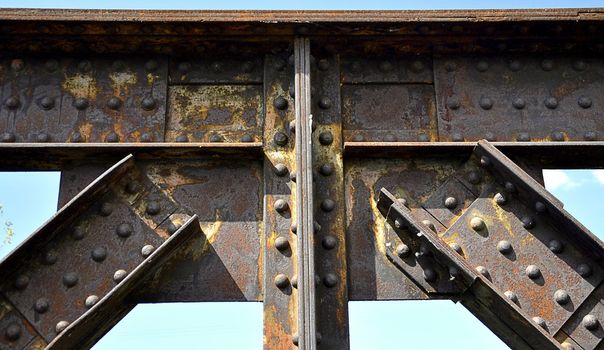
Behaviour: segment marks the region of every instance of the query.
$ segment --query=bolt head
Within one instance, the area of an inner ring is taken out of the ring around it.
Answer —
[[[124,279],[125,279],[128,273],[125,270],[121,269],[114,272],[113,278],[114,282],[119,283]]]
[[[514,184],[510,182],[505,182],[504,187],[506,192],[511,193],[512,193],[516,192],[516,188]]]
[[[452,96],[447,99],[447,105],[449,109],[453,110],[457,110],[460,108],[461,104],[459,98],[456,96]]]
[[[549,250],[556,254],[562,253],[562,252],[564,248],[563,243],[558,240],[554,240],[556,239],[552,240],[548,243]]]
[[[248,134],[244,134],[241,138],[241,142],[250,143],[248,142],[253,142],[253,138],[252,135]]]
[[[425,226],[431,230],[431,231],[436,232],[436,228],[434,224],[431,221],[427,220],[423,220],[422,223]]]
[[[587,65],[585,61],[581,60],[577,60],[573,62],[573,68],[577,71],[584,71],[587,67]]]
[[[331,250],[335,248],[337,244],[337,238],[332,235],[327,235],[323,238],[322,243],[322,245],[324,249],[329,250]]]
[[[513,249],[512,250],[512,246],[510,242],[506,240],[501,240],[503,241],[499,241],[497,245],[497,249],[500,253],[505,255],[511,253]]]
[[[587,141],[593,141],[597,140],[597,133],[594,131],[589,131],[584,133],[584,139]]]
[[[98,247],[94,249],[93,249],[91,253],[91,257],[93,261],[97,262],[101,262],[104,261],[107,255],[107,249],[103,247]]]
[[[575,348],[571,343],[564,341],[561,345],[564,350],[575,350]]]
[[[152,245],[144,245],[141,249],[141,255],[146,258],[147,257],[151,255],[155,250],[155,247]]]
[[[8,143],[9,142],[15,142],[16,140],[16,138],[14,134],[9,132],[4,132],[0,137],[0,142]]]
[[[86,308],[90,308],[96,304],[99,300],[99,297],[95,295],[89,295],[85,300],[85,304]]]
[[[484,230],[486,227],[486,225],[483,219],[479,217],[473,217],[470,221],[470,225],[473,230],[478,231]]]
[[[48,311],[49,307],[49,301],[47,298],[43,298],[43,297],[37,299],[34,304],[34,309],[36,313],[42,314]]]
[[[19,339],[21,335],[22,330],[20,325],[18,323],[14,322],[13,322],[6,328],[5,335],[8,340],[12,342],[13,342]]]
[[[423,62],[419,60],[416,60],[412,62],[411,67],[410,67],[413,72],[418,73],[422,71],[425,67],[425,66]]]
[[[60,321],[56,324],[55,329],[56,333],[58,334],[62,332],[69,326],[69,322],[65,321]]]
[[[324,131],[326,132],[322,132],[319,136],[319,142],[323,145],[329,145],[333,143],[333,136],[331,132],[329,131]]]
[[[151,201],[147,203],[146,208],[146,213],[149,215],[153,216],[159,214],[161,210],[161,207],[159,203],[155,201]]]
[[[175,141],[177,142],[184,143],[189,141],[189,140],[187,135],[181,135],[177,136],[177,137]]]
[[[64,275],[62,280],[64,285],[69,288],[73,287],[74,286],[78,283],[79,279],[78,275],[74,272],[69,272]]]
[[[320,59],[317,64],[318,69],[322,71],[325,71],[329,69],[330,65],[329,61],[326,59]]]
[[[289,284],[289,280],[287,276],[283,274],[277,274],[274,279],[274,282],[277,287],[281,289],[286,288]]]
[[[387,61],[382,61],[379,65],[378,67],[380,71],[384,72],[388,72],[392,70],[393,68],[393,66],[391,62]]]
[[[509,62],[508,66],[512,72],[513,71],[516,72],[520,70],[521,68],[521,64],[519,60],[514,59]]]
[[[523,142],[524,141],[530,141],[530,137],[529,133],[525,132],[519,132],[516,136],[516,140],[519,141]]]
[[[84,138],[80,132],[76,131],[70,137],[71,142],[77,143],[85,141],[84,140]]]
[[[215,143],[217,142],[221,142],[223,141],[223,137],[221,135],[217,134],[211,134],[209,138],[209,142]]]
[[[457,207],[458,203],[457,199],[454,197],[450,196],[444,199],[444,206],[449,209],[454,209]]]
[[[324,285],[329,288],[335,287],[337,285],[338,281],[338,277],[333,273],[328,273],[324,276],[323,281]]]
[[[297,275],[293,275],[290,282],[292,286],[292,287],[297,288],[298,286],[298,280]]]
[[[286,110],[288,107],[288,100],[281,96],[277,96],[273,101],[273,106],[278,110]]]
[[[153,71],[157,70],[159,65],[158,64],[156,60],[150,60],[145,63],[145,68],[149,71]]]
[[[141,102],[141,106],[144,110],[149,111],[155,109],[156,105],[156,100],[151,96],[145,96]]]
[[[589,314],[585,316],[584,316],[582,320],[582,325],[587,329],[591,331],[594,331],[598,329],[599,323],[599,322],[596,316]]]
[[[274,244],[275,244],[275,248],[280,251],[286,251],[289,247],[289,242],[287,238],[283,236],[280,236],[276,238]]]
[[[557,303],[561,305],[565,305],[569,303],[567,302],[570,302],[570,297],[567,291],[566,291],[562,289],[558,289],[554,294],[554,299]]]
[[[540,277],[541,275],[540,269],[535,265],[528,265],[525,270],[526,275],[531,279],[536,279]]]

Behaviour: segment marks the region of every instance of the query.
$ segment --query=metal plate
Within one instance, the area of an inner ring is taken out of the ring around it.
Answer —
[[[476,198],[472,192],[462,183],[454,177],[450,177],[443,185],[437,189],[427,201],[422,206],[443,225],[446,227],[450,227],[457,220]]]
[[[395,57],[371,58],[349,57],[342,57],[342,66],[341,81],[346,84],[373,83],[422,83],[431,84],[433,81],[432,64],[432,59],[428,57]]]
[[[225,83],[262,83],[263,79],[263,60],[258,58],[253,58],[245,59],[241,57],[234,58],[218,57],[208,57],[206,53],[204,56],[175,59],[171,61],[169,79],[170,84],[197,84],[204,83],[208,84]],[[228,48],[219,48],[219,50],[227,50],[232,51],[232,55],[241,56],[235,45]]]
[[[578,309],[571,319],[565,324],[562,330],[556,336],[561,342],[567,335],[584,349],[601,349],[603,344],[604,334],[603,324],[604,320],[604,285],[600,285]],[[586,329],[584,322],[584,317],[588,315],[596,317],[597,321],[594,329]]]

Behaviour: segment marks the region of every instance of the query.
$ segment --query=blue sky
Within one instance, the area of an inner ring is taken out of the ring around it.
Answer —
[[[161,349],[262,349],[262,303],[190,303],[177,304],[139,305],[95,346],[94,350],[113,350],[143,348],[148,350]],[[402,348],[420,350],[443,349],[484,349],[497,350],[508,348],[483,325],[461,306],[448,301],[429,302],[354,302],[349,304],[350,316],[351,346],[353,350]],[[301,2],[271,1],[237,1],[205,2],[190,0],[174,0],[170,1],[144,0],[114,1],[24,0],[13,1],[1,0],[0,7],[108,8],[163,9],[400,9],[498,8],[591,7],[604,6],[604,1],[486,1],[469,0],[459,1],[394,1],[376,0],[322,1],[310,0]],[[0,204],[4,205],[0,217],[0,229],[7,220],[12,221],[15,234],[12,244],[0,246],[0,258],[50,217],[56,209],[59,179],[59,173],[0,173]],[[604,171],[546,171],[546,187],[564,202],[568,210],[600,237],[604,237],[604,224],[600,219],[604,204],[600,199],[604,196]]]

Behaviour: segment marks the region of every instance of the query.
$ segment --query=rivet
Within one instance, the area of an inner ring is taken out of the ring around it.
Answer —
[[[182,225],[177,223],[171,222],[168,225],[167,230],[169,234],[173,234],[179,230],[180,229]]]
[[[290,175],[290,179],[292,182],[296,182],[296,172],[291,172]]]
[[[57,69],[59,64],[58,63],[56,60],[49,60],[47,61],[46,61],[44,66],[48,72],[53,72]]]
[[[15,289],[22,291],[23,290],[27,287],[30,281],[29,277],[26,275],[19,275],[15,280],[14,285]]]
[[[460,133],[456,133],[458,132],[454,133],[453,132],[451,139],[455,142],[461,142],[465,141],[464,136]]]
[[[456,67],[454,62],[450,61],[446,61],[444,64],[445,71],[450,73],[451,72],[455,71],[455,69]]]
[[[450,243],[449,242],[449,247],[455,251],[457,253],[461,255],[463,252],[462,248],[458,243],[454,242]]]
[[[530,137],[529,133],[525,132],[521,132],[517,134],[516,139],[518,141],[530,141]]]
[[[13,59],[11,62],[11,67],[13,71],[17,72],[21,71],[24,67],[24,61],[21,59]]]
[[[491,159],[489,157],[485,156],[481,156],[480,161],[481,166],[486,167],[490,166],[491,164]]]
[[[460,271],[457,267],[453,266],[449,266],[448,271],[450,276],[454,278],[458,277],[460,275]]]
[[[289,280],[287,276],[283,274],[277,274],[274,279],[274,282],[277,287],[281,289],[286,288],[289,284]]]
[[[405,244],[403,243],[401,243],[396,246],[396,254],[401,258],[405,258],[409,256],[411,252],[410,248]]]
[[[337,285],[338,281],[338,277],[333,273],[328,273],[324,276],[323,281],[324,285],[329,288],[331,288]]]
[[[353,135],[353,141],[356,142],[362,142],[364,140],[364,136],[361,134],[355,134],[357,135]]]
[[[290,227],[290,231],[295,234],[297,233],[297,225],[296,223],[292,223]]]
[[[321,109],[328,109],[331,107],[332,103],[330,98],[328,97],[323,97],[319,100],[318,104]]]
[[[490,276],[489,272],[486,267],[482,266],[477,266],[475,269],[477,272],[487,278],[491,277]]]
[[[493,101],[491,98],[487,97],[481,97],[479,101],[479,104],[482,109],[486,110],[490,110],[493,106]]]
[[[418,73],[422,71],[425,67],[425,66],[423,62],[419,60],[416,60],[412,62],[411,67],[410,67],[413,72]]]
[[[120,99],[120,98],[113,96],[108,100],[107,105],[110,109],[115,110],[119,109],[122,103]]]
[[[290,282],[292,286],[292,287],[297,288],[298,286],[298,280],[297,275],[293,275]]]
[[[275,133],[273,138],[276,145],[277,144],[279,146],[283,146],[287,145],[288,141],[288,136],[284,133],[280,131],[279,131]]]
[[[335,203],[333,200],[329,199],[326,199],[322,201],[321,205],[321,209],[326,212],[331,212],[335,207]]]
[[[504,187],[506,191],[506,192],[510,193],[514,193],[516,192],[516,188],[514,184],[508,181],[509,182],[505,182]]]
[[[487,140],[492,142],[496,141],[496,136],[495,134],[491,132],[486,132],[484,138]]]
[[[582,60],[577,60],[573,62],[573,68],[577,71],[583,71],[587,68],[587,64]]]
[[[70,288],[74,286],[78,283],[79,279],[78,275],[74,272],[69,272],[65,274],[62,279],[63,284],[67,287]]]
[[[518,303],[518,299],[517,294],[512,291],[511,291],[507,290],[509,291],[504,292],[504,295],[511,301],[516,304]]]
[[[553,65],[554,67],[553,61],[549,59],[546,59],[541,62],[541,68],[545,71],[549,71],[553,70]]]
[[[283,213],[287,211],[288,209],[288,202],[283,199],[279,199],[275,201],[274,206],[275,210],[279,213]]]
[[[328,145],[332,144],[333,140],[333,136],[331,132],[330,131],[326,131],[319,134],[319,140],[322,145]]]
[[[99,297],[95,295],[89,295],[85,300],[85,306],[86,308],[90,308],[96,304],[99,300]]]
[[[89,105],[88,99],[83,97],[79,97],[74,100],[74,104],[75,108],[79,110],[83,110],[87,108]]]
[[[430,139],[428,135],[424,133],[420,133],[418,136],[418,141],[421,142],[426,142],[430,141]]]
[[[140,136],[140,141],[143,142],[151,142],[153,139],[151,134],[146,132]]]
[[[100,262],[104,261],[107,255],[107,249],[103,247],[96,247],[98,248],[94,248],[91,253],[91,258],[96,262]]]
[[[457,199],[455,197],[449,196],[450,197],[446,197],[444,201],[444,206],[449,209],[454,209],[457,207],[458,203]]]
[[[252,142],[253,142],[253,138],[252,135],[248,134],[244,134],[241,138],[241,142],[247,143]]]
[[[292,343],[297,346],[298,346],[299,342],[299,336],[296,334],[295,333],[292,337]]]
[[[9,132],[2,133],[0,141],[5,143],[14,142],[16,141],[16,138],[14,134]]]
[[[319,344],[320,344],[322,340],[322,336],[320,332],[317,331],[316,334],[316,343]]]
[[[520,70],[521,68],[521,64],[519,60],[514,59],[509,62],[508,66],[510,70],[516,72]]]
[[[544,104],[548,109],[553,109],[557,108],[558,104],[558,100],[554,97],[549,97],[545,99]]]
[[[599,323],[598,319],[593,315],[589,314],[585,316],[584,316],[582,320],[582,325],[587,329],[591,331],[593,331],[597,330]]]
[[[556,254],[562,253],[562,252],[564,248],[563,244],[558,240],[554,239],[548,243],[548,247],[550,250],[551,251]]]
[[[177,135],[176,142],[184,143],[189,141],[188,136],[186,135],[182,135],[182,134],[178,136]]]
[[[156,106],[156,100],[151,96],[147,96],[143,98],[141,102],[141,106],[144,110],[149,111],[153,110]]]
[[[521,218],[521,221],[525,229],[531,229],[535,227],[536,225],[536,224],[533,218],[526,216]]]
[[[108,133],[105,138],[105,142],[112,143],[114,143],[119,142],[119,138],[120,139],[118,134],[112,131],[113,132]]]
[[[502,254],[506,255],[512,252],[512,246],[510,242],[506,240],[501,240],[503,241],[499,241],[497,245],[497,250]]]
[[[436,232],[436,228],[434,224],[429,220],[423,220],[422,223],[424,226],[428,227],[431,231]]]
[[[43,257],[43,261],[42,262],[46,265],[52,265],[56,263],[58,259],[58,257],[56,251],[51,249],[51,250],[46,251]]]
[[[83,135],[79,132],[77,131],[73,133],[70,138],[71,142],[77,143],[85,141]]]
[[[481,179],[480,175],[476,172],[474,171],[470,171],[467,175],[467,179],[470,184],[474,184],[474,185],[478,184],[481,180]]]
[[[58,334],[62,332],[69,326],[69,322],[62,320],[64,321],[60,321],[56,324],[55,329],[56,333]]]
[[[273,104],[274,107],[279,110],[286,110],[288,106],[288,102],[284,97],[280,96],[279,96],[274,99]]]
[[[562,289],[558,289],[554,294],[554,299],[557,303],[561,305],[565,305],[569,303],[567,302],[570,302],[570,297],[567,291],[566,291]]]
[[[37,142],[44,143],[50,141],[50,136],[47,134],[45,133],[41,133],[37,135],[36,140]]]
[[[18,97],[14,96],[10,97],[5,101],[5,103],[6,107],[10,109],[17,109],[20,105],[20,101]]]
[[[36,313],[42,314],[48,311],[49,307],[49,301],[47,298],[43,298],[43,297],[37,299],[34,304],[34,309]]]
[[[563,141],[565,140],[565,136],[563,132],[557,131],[551,133],[551,139],[554,141]]]
[[[332,235],[326,235],[322,240],[322,245],[324,249],[329,250],[330,250],[336,247],[337,243],[337,239]]]
[[[113,70],[119,73],[119,72],[123,72],[126,68],[126,67],[125,63],[121,60],[117,60],[113,62],[112,67]]]
[[[319,169],[319,171],[322,175],[327,176],[331,175],[333,172],[333,166],[330,164],[323,164]]]
[[[275,174],[280,177],[282,177],[288,174],[289,171],[288,170],[285,164],[281,163],[279,163],[275,165],[274,170]]]
[[[158,69],[158,64],[156,60],[151,59],[146,62],[145,65],[146,70],[150,71],[154,71]]]
[[[460,108],[461,104],[459,98],[455,96],[452,96],[447,99],[447,104],[448,108],[452,110],[456,110]]]
[[[144,245],[141,249],[141,255],[146,258],[147,257],[151,255],[155,250],[155,247],[152,245],[146,244],[148,245]]]
[[[125,270],[121,269],[118,270],[114,272],[113,278],[114,282],[118,283],[122,281],[127,276],[127,272]]]
[[[41,99],[40,100],[40,106],[45,110],[49,110],[53,108],[54,106],[54,99],[48,96],[46,96]]]
[[[116,234],[120,237],[125,238],[129,237],[132,233],[133,232],[133,228],[131,224],[127,223],[121,223],[116,229]]]
[[[83,73],[87,73],[91,71],[92,67],[92,65],[90,61],[86,60],[82,61],[78,64],[78,69]]]
[[[513,107],[520,110],[524,108],[526,104],[524,99],[520,98],[515,98],[512,103]]]
[[[313,224],[313,232],[316,233],[320,231],[322,227],[321,226],[317,221],[314,221]]]
[[[242,69],[244,73],[250,73],[252,72],[254,67],[254,63],[251,61],[245,61],[242,66]]]
[[[423,271],[423,278],[428,282],[434,282],[436,281],[438,276],[434,269],[430,268],[425,268]]]
[[[284,60],[279,58],[275,60],[274,65],[275,70],[280,71],[281,71],[285,68],[286,64]]]
[[[209,138],[209,142],[215,143],[224,141],[223,140],[223,137],[221,135],[217,134],[211,134]]]
[[[159,214],[161,210],[161,207],[159,203],[155,201],[151,201],[147,203],[146,208],[146,213],[149,215],[153,216]]]
[[[587,141],[595,141],[597,138],[597,133],[594,131],[589,131],[584,133],[584,139]]]
[[[388,61],[382,61],[379,65],[378,67],[380,71],[384,72],[388,72],[392,70],[393,68],[393,64]]]
[[[479,72],[484,72],[488,70],[489,69],[489,65],[488,62],[482,60],[477,63],[476,68]]]
[[[564,350],[576,350],[574,346],[571,343],[564,341],[561,345]]]
[[[188,62],[181,62],[180,64],[179,62],[178,69],[179,71],[184,74],[188,72],[191,68],[191,64]]]
[[[13,342],[19,339],[21,335],[21,327],[18,323],[14,322],[7,327],[7,328],[5,332],[5,335],[7,339],[11,342]]]
[[[525,270],[526,275],[531,279],[538,279],[541,274],[540,269],[535,265],[528,265]]]
[[[139,192],[140,190],[140,186],[138,182],[134,181],[130,181],[125,187],[125,191],[130,194],[135,194]]]
[[[408,203],[406,199],[404,198],[398,198],[396,199],[399,204],[405,207],[408,207]]]
[[[505,205],[507,203],[507,199],[506,198],[503,194],[499,193],[497,193],[496,195],[495,193],[494,199],[497,204],[501,206],[501,205]]]
[[[211,65],[212,70],[217,73],[221,71],[223,67],[222,63],[220,62],[213,62]]]
[[[534,322],[542,328],[545,329],[547,329],[547,325],[544,319],[540,317],[534,317],[532,318],[533,322]]]
[[[592,270],[590,266],[586,264],[582,263],[577,266],[577,271],[581,276],[585,278],[591,276],[592,272]]]
[[[476,231],[480,231],[486,228],[486,225],[483,219],[479,217],[473,217],[470,221],[470,225],[472,229]]]
[[[582,108],[586,109],[591,107],[592,105],[592,99],[586,96],[581,96],[578,100],[578,105]]]
[[[406,227],[406,226],[402,221],[400,218],[398,218],[394,220],[394,224],[395,228],[400,229]]]
[[[284,251],[288,249],[289,247],[289,242],[287,238],[283,236],[280,236],[275,239],[275,248],[280,251]]]

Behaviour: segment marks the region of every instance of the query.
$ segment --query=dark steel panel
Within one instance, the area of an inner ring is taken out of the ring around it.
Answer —
[[[241,57],[238,46],[235,43],[218,51],[229,51],[232,57],[208,57],[206,53],[201,57],[191,57],[171,60],[169,76],[169,84],[196,84],[237,83],[242,84],[257,83],[261,84],[263,81],[263,62],[261,58],[248,57],[250,58]]]
[[[166,142],[259,142],[262,138],[261,132],[263,121],[263,94],[261,85],[204,85],[200,86],[170,86],[169,91],[169,101],[168,120],[166,130]]]
[[[29,322],[17,311],[16,312],[10,302],[2,296],[0,296],[0,348],[5,349],[22,349],[34,339],[38,334]]]
[[[383,85],[373,84],[366,85],[343,85],[342,90],[342,112],[345,141],[385,141],[389,142],[402,141],[438,141],[438,132],[436,122],[436,108],[434,98],[434,90],[432,86],[415,84],[401,85],[387,84]]]
[[[604,336],[603,324],[604,320],[604,284],[601,284],[577,310],[577,311],[558,333],[556,337],[559,341],[563,341],[566,337],[570,336],[569,341],[575,342],[585,349],[601,349],[604,344],[603,340]]]
[[[424,83],[429,84],[433,83],[432,61],[431,57],[422,56],[418,57],[405,57],[361,58],[357,57],[342,57],[342,82],[346,84],[385,83]]]

